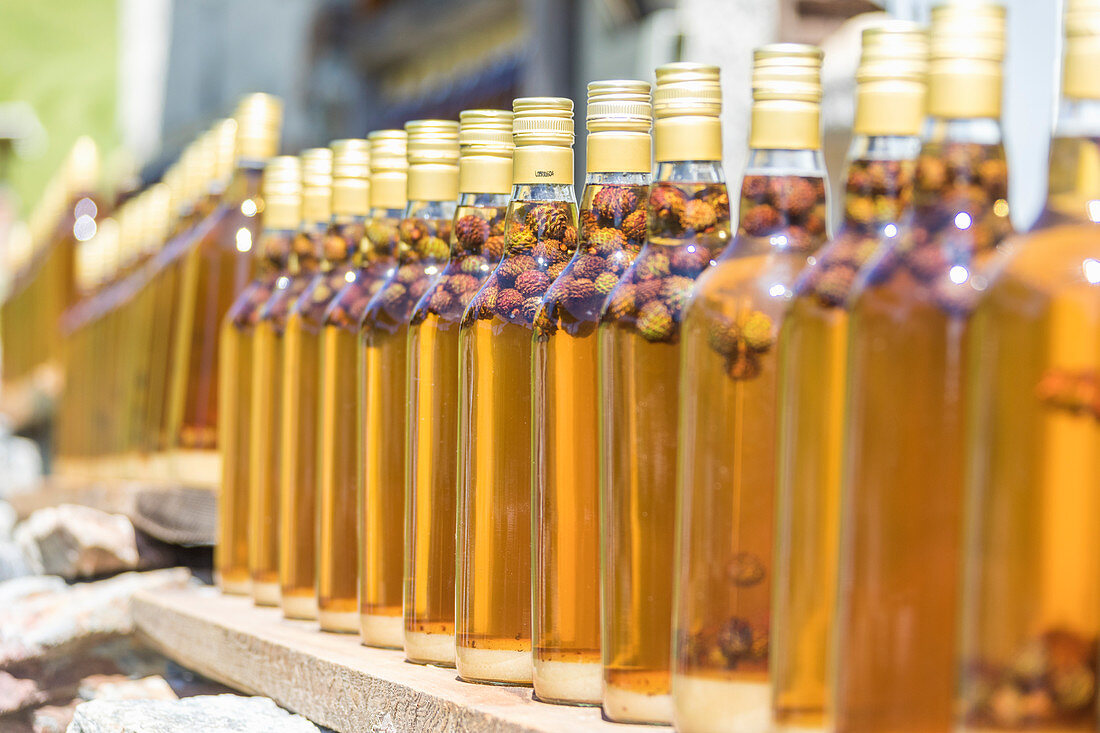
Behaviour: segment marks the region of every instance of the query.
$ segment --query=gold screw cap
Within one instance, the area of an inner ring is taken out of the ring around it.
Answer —
[[[369,142],[364,139],[345,139],[333,141],[330,145],[333,155],[332,211],[335,215],[356,216],[364,216],[369,212],[370,200],[370,151]]]
[[[261,93],[246,95],[240,102],[234,115],[237,125],[236,156],[238,160],[264,161],[277,153],[281,134],[283,114],[283,103],[277,96]]]
[[[1005,52],[1005,8],[986,0],[956,0],[933,8],[930,43],[928,114],[944,118],[1000,117],[1002,88],[1002,63]]]
[[[268,160],[264,170],[262,189],[264,204],[263,228],[271,230],[292,230],[298,227],[301,217],[302,193],[302,169],[301,162],[297,156],[277,156]]]
[[[658,119],[677,116],[719,116],[721,112],[722,98],[720,83],[720,72],[718,66],[691,62],[678,62],[662,65],[656,69],[656,87],[653,94],[653,114]]]
[[[302,221],[307,224],[327,223],[331,216],[332,171],[333,155],[329,148],[312,148],[300,152],[302,176]]]
[[[1095,73],[1100,66],[1100,0],[1066,0],[1065,13],[1065,32],[1066,40],[1063,71],[1063,96],[1073,99],[1100,99],[1100,74]]]
[[[81,136],[74,142],[66,161],[64,179],[67,190],[66,195],[71,197],[88,193],[94,190],[98,182],[100,170],[100,159],[98,147],[92,138],[88,136]]]
[[[588,85],[587,118],[588,140],[586,162],[587,172],[648,172],[651,167],[651,149],[652,105],[650,101],[650,86],[647,82],[632,80],[593,81]]]
[[[520,185],[549,184],[571,184],[573,179],[573,158],[572,145],[574,141],[573,108],[572,100],[558,97],[529,97],[514,99],[513,104],[513,137],[516,148],[513,165],[513,183]]]
[[[227,183],[232,174],[235,163],[235,154],[238,125],[236,119],[228,118],[217,121],[211,131],[213,139],[213,177],[216,185],[223,186]]]
[[[861,60],[857,71],[856,110],[854,130],[857,134],[874,135],[914,136],[919,134],[925,112],[928,57],[928,36],[924,29],[916,23],[898,20],[890,20],[863,30]]]
[[[407,196],[409,201],[453,201],[458,197],[459,181],[458,161],[459,157],[459,122],[448,120],[418,120],[406,123],[405,129],[408,136],[407,153],[409,161],[408,188]]]
[[[460,150],[459,173],[459,190],[464,193],[491,193],[504,194],[509,193],[512,180],[512,162],[515,146],[512,133],[514,116],[511,111],[488,109],[463,110],[460,114],[459,136]]]
[[[381,130],[369,133],[371,175],[370,186],[371,208],[402,211],[406,206],[408,161],[407,156],[407,133],[403,130]]]
[[[763,46],[754,50],[754,64],[752,80],[753,101],[750,140],[750,147],[757,149],[818,149],[821,145],[820,129],[821,71],[823,53],[820,48],[811,45],[782,43]]]

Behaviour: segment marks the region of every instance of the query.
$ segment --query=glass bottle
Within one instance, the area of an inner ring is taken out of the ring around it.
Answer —
[[[562,98],[536,97],[513,100],[515,146],[512,193],[505,219],[505,255],[464,313],[459,333],[460,400],[456,596],[456,666],[461,679],[500,684],[532,683],[531,590],[531,403],[532,331],[536,313],[550,282],[549,267],[569,260],[577,246],[576,206],[573,188],[573,101]]]
[[[676,567],[672,688],[675,727],[683,731],[736,731],[755,724],[766,728],[770,704],[769,658],[778,380],[777,334],[796,279],[825,240],[827,219],[823,156],[820,149],[821,49],[797,44],[774,44],[755,49],[752,81],[753,99],[747,170],[742,184],[738,233],[713,266],[699,276],[682,318]]]
[[[226,184],[215,175],[212,193],[219,203],[196,229],[181,269],[179,301],[179,325],[173,357],[169,427],[174,445],[173,468],[175,475],[190,484],[216,485],[220,477],[216,447],[217,411],[218,340],[221,323],[235,299],[253,277],[252,246],[260,231],[260,187],[264,162],[276,153],[281,129],[282,103],[278,98],[263,94],[245,96],[231,121],[220,122],[215,133],[219,138],[235,128],[235,168]]]
[[[357,565],[354,490],[339,491],[341,477],[333,465],[324,460],[332,454],[329,447],[334,439],[351,440],[354,430],[346,436],[335,436],[332,431],[337,426],[334,409],[339,399],[339,381],[333,378],[335,365],[329,363],[324,350],[326,315],[345,287],[356,279],[361,263],[360,247],[364,237],[370,206],[370,171],[369,142],[364,139],[335,140],[330,146],[333,153],[332,216],[325,239],[323,268],[328,267],[313,290],[308,308],[302,310],[302,319],[308,319],[310,332],[316,331],[316,350],[319,366],[317,442],[312,447],[316,452],[316,485],[318,493],[317,556],[317,587],[318,618],[322,631],[353,632],[358,631],[357,592]],[[306,450],[309,444],[299,436],[299,450]],[[354,473],[349,471],[347,476],[354,482]]]
[[[408,325],[416,302],[428,291],[446,264],[458,190],[458,123],[446,120],[419,120],[406,123],[408,168],[407,206],[398,228],[397,266],[370,302],[360,328],[363,385],[359,410],[362,421],[361,497],[367,529],[360,539],[363,545],[362,639],[366,645],[401,648],[404,642],[402,597],[404,551],[407,409],[406,401]]]
[[[595,81],[588,85],[586,183],[580,207],[579,247],[569,262],[552,266],[547,274],[554,279],[536,322],[533,364],[533,542],[533,595],[534,688],[538,699],[549,702],[599,704],[602,693],[599,578],[599,479],[597,426],[601,401],[596,382],[597,348],[596,326],[607,295],[633,260],[645,238],[645,206],[650,178],[652,109],[648,81]]]
[[[412,662],[450,666],[455,664],[455,551],[459,383],[458,376],[459,326],[464,309],[501,259],[504,249],[504,225],[512,178],[512,112],[499,110],[466,110],[460,113],[459,199],[452,228],[449,259],[441,275],[415,305],[408,330],[408,360],[406,452],[404,636],[405,657]]]
[[[721,159],[721,96],[718,67],[692,63],[673,63],[657,68],[653,107],[656,173],[649,197],[646,243],[608,297],[598,329],[598,389],[603,401],[600,417],[601,560],[603,704],[604,715],[616,722],[670,723],[672,715],[670,679],[675,527],[675,493],[679,407],[681,310],[695,281],[729,241],[729,201]]]
[[[1006,172],[999,122],[1005,9],[989,2],[954,2],[933,9],[928,82],[928,115],[910,211],[904,216],[896,237],[888,238],[872,262],[856,278],[851,301],[842,489],[835,682],[835,727],[843,733],[879,731],[948,731],[952,725],[954,638],[957,622],[963,486],[968,317],[973,301],[972,279],[978,278],[1009,229]]]
[[[323,518],[320,553],[335,552],[331,569],[331,594],[325,591],[326,570],[322,569],[319,601],[330,626],[341,630],[355,633],[361,629],[361,611],[359,602],[363,545],[358,538],[367,530],[358,498],[360,424],[357,405],[360,382],[358,330],[369,302],[394,269],[398,224],[404,211],[407,178],[406,137],[404,130],[385,130],[369,133],[369,211],[355,261],[357,265],[325,313],[321,336],[320,479],[322,502],[331,497],[333,520],[328,532]],[[322,518],[331,512],[322,505]]]
[[[223,408],[219,415],[219,447],[222,457],[222,476],[218,509],[219,531],[214,566],[222,592],[248,595],[251,591],[251,542],[267,536],[273,529],[269,505],[253,504],[252,484],[249,451],[252,435],[252,393],[250,388],[255,362],[255,329],[261,310],[275,289],[280,278],[286,278],[292,239],[301,219],[301,172],[297,156],[278,156],[270,160],[264,169],[262,231],[255,250],[259,260],[256,277],[238,297],[222,324],[219,387]],[[268,548],[256,545],[258,553]]]
[[[778,725],[821,729],[826,725],[828,648],[835,609],[848,310],[846,301],[855,275],[872,257],[883,237],[896,232],[900,216],[911,199],[920,128],[924,115],[927,36],[919,26],[903,21],[887,21],[863,31],[862,59],[857,73],[856,110],[852,142],[849,148],[843,224],[797,280],[790,306],[780,326],[778,345],[779,404],[776,530],[773,568],[770,658],[773,716]]]
[[[317,509],[319,500],[316,481],[318,393],[320,379],[316,321],[302,314],[303,307],[308,309],[316,288],[325,281],[324,245],[331,216],[332,176],[332,151],[327,148],[314,148],[300,152],[302,164],[302,220],[293,245],[297,267],[295,283],[287,290],[293,293],[283,319],[283,357],[281,375],[277,375],[275,388],[281,390],[281,419],[276,439],[278,443],[279,503],[279,568],[282,610],[285,618],[316,619],[318,611],[316,592]]]
[[[992,272],[971,324],[970,416],[966,494],[964,562],[956,731],[1036,730],[1065,732],[1097,730],[1097,647],[1100,630],[1100,404],[1100,230],[1100,79],[1095,72],[1100,29],[1100,5],[1084,0],[1066,2],[1062,102],[1051,151],[1048,197],[1043,215],[1031,232],[1011,240]]]
[[[313,243],[307,233],[302,232],[303,214],[300,200],[285,270],[279,273],[269,296],[253,319],[249,425],[258,428],[249,432],[248,454],[249,500],[249,560],[253,601],[258,605],[281,606],[282,523],[281,518],[282,502],[280,470],[280,443],[282,424],[285,419],[282,384],[285,367],[285,329],[290,307],[312,278],[312,272],[303,272],[302,259],[308,264],[314,256]],[[292,163],[281,155],[277,160],[279,167],[271,171],[280,177],[281,196],[292,197]],[[304,161],[299,156],[297,168],[300,199],[303,177]],[[279,221],[280,227],[289,222]]]

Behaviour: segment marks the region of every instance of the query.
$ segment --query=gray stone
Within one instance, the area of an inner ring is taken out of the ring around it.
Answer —
[[[12,533],[17,522],[17,515],[15,509],[6,501],[0,500],[0,542],[5,542],[12,539]]]
[[[17,603],[58,593],[66,590],[68,586],[64,579],[56,576],[45,576],[39,575],[15,578],[0,582],[0,609],[14,609]],[[0,618],[4,614],[0,613]]]
[[[304,718],[281,709],[269,698],[226,695],[200,696],[176,701],[152,700],[95,700],[78,706],[67,733],[192,733],[196,731],[211,733],[317,733],[320,729]]]
[[[15,539],[35,573],[59,575],[66,578],[85,578],[116,573],[136,569],[140,560],[134,528],[129,519],[121,515],[107,513],[90,507],[68,504],[37,510],[15,530]]]
[[[157,675],[153,675],[139,679],[131,679],[124,675],[94,675],[81,680],[77,695],[84,700],[96,700],[100,699],[117,700],[151,699],[164,700],[174,700],[178,697],[164,678]]]
[[[64,733],[71,722],[76,708],[83,701],[75,699],[63,705],[45,705],[31,712],[31,722],[34,733]]]
[[[0,582],[31,575],[33,571],[21,547],[13,541],[0,541]]]
[[[101,642],[112,637],[128,635],[134,630],[130,608],[130,599],[136,591],[184,587],[190,579],[190,571],[183,567],[142,573],[127,573],[102,581],[72,585],[56,592],[26,595],[17,603],[6,605],[0,604],[0,668],[70,652],[84,644]]]

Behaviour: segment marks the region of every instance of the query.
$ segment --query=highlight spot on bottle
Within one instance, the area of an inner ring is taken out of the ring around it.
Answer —
[[[967,268],[961,265],[954,265],[949,271],[949,276],[952,282],[956,284],[962,284],[968,279],[969,275]]]
[[[351,283],[355,281],[356,277],[356,273],[353,271],[348,271],[345,275],[345,280],[347,283]]]
[[[1100,283],[1100,261],[1090,258],[1083,260],[1083,270],[1087,281],[1091,284],[1096,284]]]
[[[781,283],[777,283],[772,285],[768,292],[773,297],[780,297],[784,295],[788,292],[785,286]]]
[[[246,199],[241,205],[241,211],[244,216],[249,217],[255,216],[258,212],[257,203],[251,199]]]
[[[954,219],[955,226],[960,230],[965,230],[969,229],[972,223],[972,218],[967,212],[959,212]]]
[[[993,211],[996,216],[1001,217],[1007,217],[1009,214],[1009,206],[1007,200],[1003,199],[998,199],[993,206]]]
[[[886,225],[883,229],[883,233],[885,237],[889,238],[893,238],[897,236],[898,230],[897,226],[891,223]]]
[[[250,251],[252,247],[252,237],[251,232],[247,229],[243,227],[237,230],[235,239],[236,243],[236,249],[242,253]]]
[[[97,215],[98,211],[96,204],[92,199],[85,197],[77,202],[74,208],[74,214],[77,218],[86,216],[93,218]]]
[[[80,216],[74,221],[73,230],[74,238],[78,241],[83,242],[89,240],[96,234],[97,226],[94,218],[89,215],[85,214]]]
[[[1096,223],[1100,222],[1100,200],[1089,200],[1086,205],[1088,216],[1092,222]]]

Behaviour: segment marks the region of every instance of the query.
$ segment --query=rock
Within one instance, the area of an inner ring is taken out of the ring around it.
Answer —
[[[17,515],[15,509],[6,501],[0,500],[0,542],[5,542],[12,539],[12,533],[17,522]]]
[[[200,696],[176,701],[154,700],[95,700],[78,706],[67,733],[191,733],[198,731],[213,733],[317,733],[320,729],[304,718],[281,709],[269,698],[226,695]]]
[[[0,434],[0,498],[32,491],[36,488],[41,480],[43,468],[41,455],[36,444],[30,439],[12,436],[5,429]]]
[[[63,705],[47,705],[34,710],[31,715],[31,722],[34,733],[64,733],[71,722],[77,706],[84,701],[79,699],[75,699]]]
[[[34,705],[40,704],[46,700],[45,694],[34,680],[18,678],[4,671],[0,671],[0,716],[12,713]]]
[[[190,579],[190,572],[183,567],[142,573],[127,573],[102,581],[67,586],[63,591],[27,596],[18,603],[5,606],[0,603],[0,669],[53,655],[63,655],[82,645],[100,642],[113,637],[128,635],[133,631],[133,621],[130,612],[130,598],[137,591],[184,587]]]
[[[21,547],[13,541],[0,542],[0,582],[16,578],[32,575],[33,571]]]
[[[58,593],[67,590],[68,586],[62,578],[55,576],[28,576],[7,580],[0,583],[0,609],[13,609],[16,603],[26,600]]]
[[[15,541],[22,549],[32,569],[38,574],[51,574],[69,578],[86,578],[132,570],[138,568],[139,556],[134,528],[129,519],[121,515],[110,514],[90,507],[68,504],[38,510],[15,529]]]
[[[164,678],[154,675],[135,680],[123,675],[93,675],[82,680],[78,692],[79,697],[85,700],[107,699],[114,700],[154,699],[161,700],[176,700],[177,696]]]

